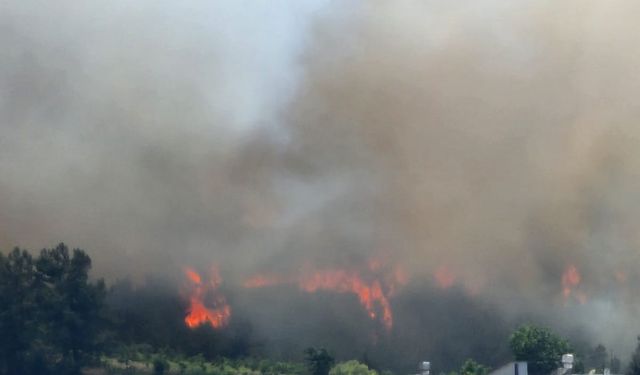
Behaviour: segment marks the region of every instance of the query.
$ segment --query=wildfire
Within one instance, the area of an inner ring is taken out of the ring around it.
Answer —
[[[434,278],[438,286],[442,289],[446,289],[450,288],[454,284],[456,280],[456,276],[450,268],[446,266],[439,266],[436,270],[434,274]]]
[[[382,313],[382,321],[387,329],[391,329],[393,322],[392,314],[389,302],[386,296],[383,292],[380,283],[376,280],[369,284],[365,283],[357,273],[343,270],[328,270],[317,272],[301,279],[298,284],[301,290],[311,293],[321,290],[326,290],[335,291],[341,293],[353,293],[357,295],[361,304],[366,310],[371,319],[376,319],[377,314],[374,305],[375,301],[380,308]]]
[[[379,319],[387,330],[391,330],[393,323],[393,316],[388,297],[395,293],[399,286],[406,284],[407,276],[400,267],[394,267],[389,274],[381,274],[385,269],[378,259],[369,260],[367,274],[370,278],[363,278],[359,271],[343,269],[307,270],[300,276],[296,278],[288,278],[276,276],[260,275],[252,277],[246,280],[243,285],[248,288],[257,288],[283,284],[296,284],[300,290],[309,293],[314,293],[318,291],[333,291],[339,293],[351,293],[356,295],[359,301],[371,319]]]
[[[246,280],[242,285],[246,288],[260,288],[278,285],[286,283],[284,279],[280,277],[276,276],[268,275],[270,276],[264,275],[257,275]]]
[[[562,275],[561,281],[562,283],[562,294],[566,302],[572,295],[579,303],[583,304],[586,303],[586,295],[582,292],[577,289],[582,279],[580,274],[577,268],[573,265],[569,265],[565,270]]]
[[[408,276],[405,270],[401,267],[396,265],[393,270],[393,273],[386,278],[385,279],[388,291],[388,296],[391,297],[395,295],[400,287],[408,283]]]
[[[209,283],[205,284],[202,281],[202,277],[194,270],[190,268],[186,268],[185,273],[190,283],[189,307],[187,309],[187,314],[185,318],[185,322],[188,327],[194,328],[206,323],[210,324],[213,328],[218,329],[227,325],[231,314],[230,306],[226,302],[225,297],[217,290],[222,280],[216,267],[213,267],[209,279]],[[205,297],[209,303],[213,307],[208,307],[205,303]]]

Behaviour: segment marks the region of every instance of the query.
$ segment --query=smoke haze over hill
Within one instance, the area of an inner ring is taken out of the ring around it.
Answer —
[[[274,351],[295,347],[296,332],[318,331],[317,327],[287,325],[306,302],[294,280],[278,288],[244,290],[242,283],[256,273],[296,278],[302,268],[365,270],[372,259],[403,270],[408,280],[391,301],[396,325],[388,338],[360,321],[357,301],[341,310],[341,297],[312,296],[330,307],[306,312],[318,326],[345,325],[317,336],[331,346],[331,338],[342,333],[348,350],[385,352],[385,346],[425,352],[443,360],[457,350],[467,357],[484,349],[465,335],[448,337],[461,320],[470,331],[490,319],[488,336],[503,337],[515,322],[534,318],[570,333],[578,330],[622,354],[630,352],[637,332],[639,244],[640,130],[635,99],[640,93],[640,35],[637,24],[640,5],[633,1],[546,1],[268,2],[128,2],[80,3],[9,0],[0,6],[0,246],[38,249],[63,240],[92,254],[96,273],[109,279],[162,275],[182,283],[183,267],[218,265],[230,298],[265,337],[283,336]],[[261,310],[272,298],[284,302]],[[406,354],[412,361],[423,353]]]

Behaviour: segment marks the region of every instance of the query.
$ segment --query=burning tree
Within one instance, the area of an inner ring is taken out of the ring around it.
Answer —
[[[208,283],[204,283],[201,276],[194,270],[188,267],[185,271],[191,285],[191,289],[189,297],[189,305],[185,321],[188,327],[195,328],[206,323],[210,324],[213,328],[218,329],[227,325],[231,314],[231,308],[226,302],[225,296],[217,291],[222,280],[219,274],[217,267],[212,267],[211,274]],[[205,302],[205,297],[209,294],[213,296],[211,303],[213,307],[207,306]]]
[[[399,288],[407,283],[407,277],[403,269],[397,265],[383,267],[380,260],[376,258],[371,258],[365,267],[316,269],[307,265],[299,275],[290,276],[274,275],[256,275],[244,281],[244,288],[260,288],[283,284],[297,284],[300,290],[309,293],[314,293],[320,291],[329,291],[339,293],[347,293],[355,295],[371,320],[379,320],[386,330],[391,331],[393,324],[393,315],[391,307],[390,298],[396,293]]]

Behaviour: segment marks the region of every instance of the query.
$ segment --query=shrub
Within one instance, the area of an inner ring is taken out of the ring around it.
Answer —
[[[370,370],[366,365],[359,362],[355,360],[351,360],[346,362],[342,362],[334,366],[329,373],[329,375],[377,375],[377,372],[374,370]]]

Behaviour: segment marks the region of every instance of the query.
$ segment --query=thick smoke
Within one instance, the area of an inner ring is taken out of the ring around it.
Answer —
[[[20,245],[35,249],[60,240],[91,250],[97,269],[109,274],[162,273],[177,269],[180,264],[218,261],[233,257],[240,263],[268,249],[256,249],[266,237],[262,229],[279,208],[272,185],[279,177],[278,166],[273,164],[280,125],[275,117],[292,93],[300,69],[295,64],[295,54],[302,46],[306,15],[319,6],[291,6],[285,13],[265,3],[251,10],[236,2],[175,4],[146,1],[133,5],[126,1],[92,4],[9,1],[0,5],[2,31],[1,92],[2,125],[0,173],[2,247]]]
[[[510,313],[551,312],[561,305],[560,276],[569,263],[581,270],[584,291],[592,301],[579,310],[552,315],[556,325],[589,324],[597,336],[619,350],[621,341],[631,344],[638,325],[631,319],[637,309],[632,286],[637,276],[637,238],[633,225],[639,220],[635,194],[638,181],[637,126],[633,125],[636,109],[630,104],[637,91],[638,78],[635,72],[637,42],[631,17],[640,9],[635,3],[623,2],[614,7],[595,2],[513,2],[508,5],[486,2],[425,2],[402,6],[385,4],[366,6],[347,24],[319,30],[314,48],[304,56],[309,68],[305,84],[289,115],[295,146],[293,156],[305,160],[319,181],[348,181],[349,191],[335,200],[336,205],[356,214],[357,228],[367,223],[371,229],[362,245],[364,251],[383,248],[394,254],[417,274],[433,274],[441,265],[450,268],[470,291],[491,298]],[[329,223],[334,211],[325,211]]]
[[[183,265],[219,264],[231,290],[252,272],[291,273],[308,264],[319,267],[356,266],[376,255],[404,267],[413,283],[396,299],[396,332],[387,340],[360,335],[364,322],[350,323],[347,318],[363,312],[333,309],[305,313],[321,325],[347,322],[313,336],[307,326],[288,327],[290,310],[255,308],[293,294],[289,307],[304,304],[294,292],[237,290],[236,302],[264,335],[280,334],[286,345],[271,345],[273,351],[298,349],[297,337],[320,337],[328,345],[340,331],[357,352],[380,340],[378,345],[415,350],[452,362],[482,352],[482,343],[452,344],[471,340],[458,330],[459,321],[484,323],[491,316],[489,337],[505,337],[507,327],[530,316],[568,332],[579,329],[622,354],[629,351],[640,328],[633,319],[639,307],[633,286],[639,278],[636,225],[640,212],[635,196],[640,184],[639,127],[635,125],[639,90],[640,34],[635,23],[640,7],[635,1],[525,1],[446,1],[251,5],[159,2],[91,4],[11,1],[0,4],[0,121],[0,243],[5,249],[17,244],[35,249],[63,240],[91,252],[98,273],[113,279],[127,275],[162,274],[179,278]],[[586,303],[562,295],[561,274],[570,263],[579,270]],[[455,280],[451,296],[437,289],[432,279],[442,269]],[[405,355],[412,361],[424,355],[416,352]]]

